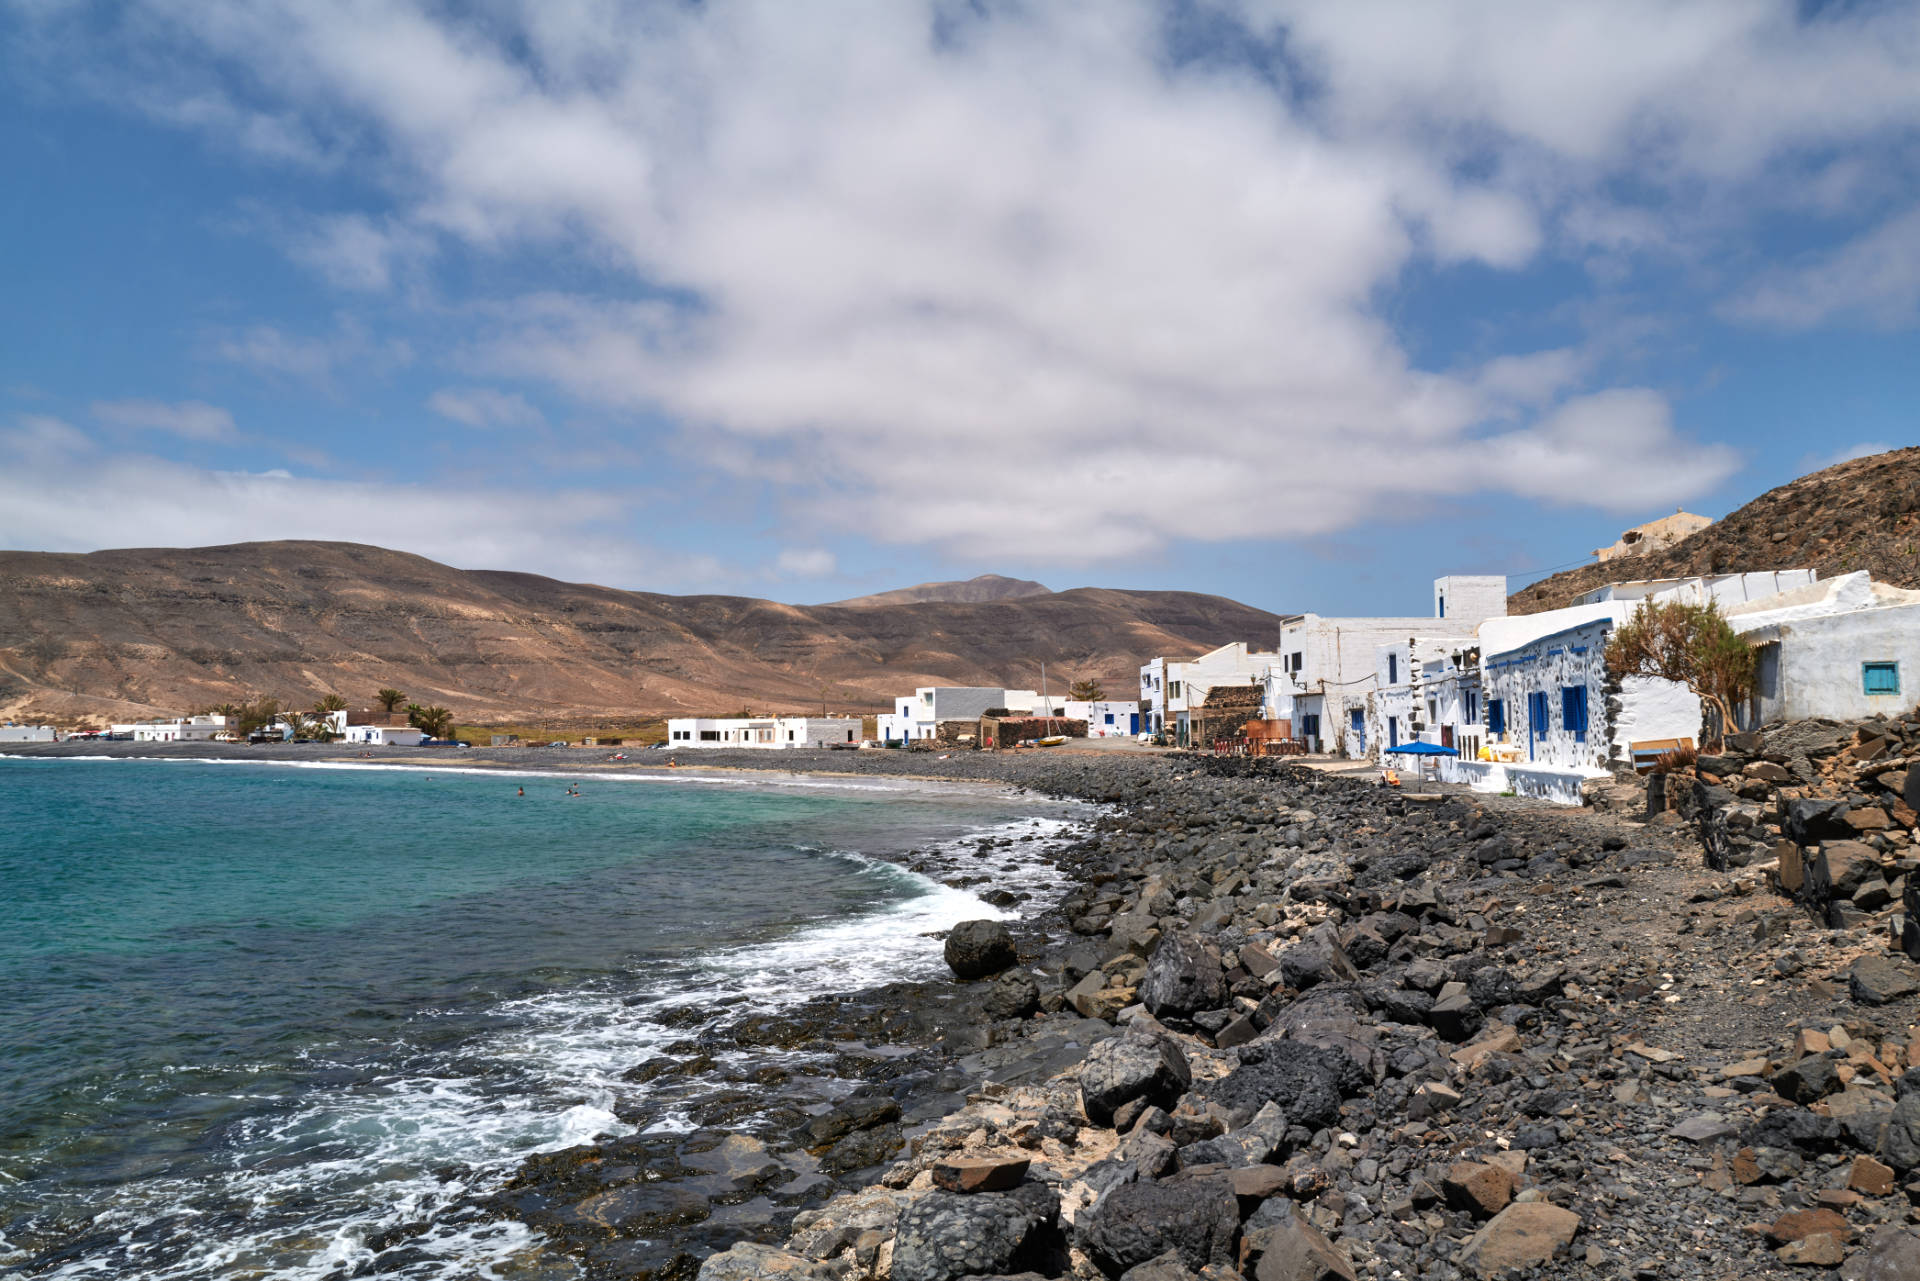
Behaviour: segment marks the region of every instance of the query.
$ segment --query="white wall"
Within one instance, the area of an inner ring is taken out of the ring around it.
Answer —
[[[1779,684],[1777,697],[1762,709],[1765,720],[1795,720],[1818,716],[1848,721],[1876,714],[1903,714],[1920,702],[1920,606],[1863,610],[1778,625],[1749,639],[1772,639],[1779,643]],[[1862,665],[1868,661],[1897,663],[1899,693],[1894,695],[1866,695]]]
[[[0,726],[0,742],[56,742],[56,730],[50,726],[9,726]]]
[[[1070,719],[1086,721],[1088,738],[1126,737],[1134,732],[1131,727],[1140,712],[1140,704],[1134,701],[1112,700],[1093,701],[1068,701],[1064,703],[1062,715]]]

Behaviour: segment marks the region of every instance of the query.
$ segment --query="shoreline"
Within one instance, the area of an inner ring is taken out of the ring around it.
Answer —
[[[1871,930],[1827,930],[1781,895],[1763,867],[1715,871],[1688,829],[1471,793],[1420,805],[1356,779],[1293,764],[1099,753],[958,756],[908,773],[899,753],[821,753],[827,759],[720,760],[667,774],[647,762],[602,763],[666,776],[892,777],[912,784],[990,783],[1095,806],[1054,858],[1064,897],[1020,921],[1017,966],[975,981],[893,984],[809,1002],[771,1025],[746,1022],[672,1046],[665,1070],[712,1074],[714,1051],[808,1045],[855,1087],[826,1106],[746,1126],[715,1113],[689,1133],[603,1141],[528,1161],[505,1194],[475,1208],[537,1229],[593,1277],[692,1277],[705,1281],[948,1281],[1019,1272],[1100,1281],[1152,1262],[1160,1279],[1800,1276],[1865,1249],[1902,1249],[1920,1165],[1797,1090],[1810,1047],[1851,1043],[1848,1117],[1892,1115],[1905,1066],[1920,1066],[1920,990],[1870,1004],[1849,992],[1855,959],[1887,953]],[[781,1087],[732,1081],[739,1107],[765,1110]],[[1316,1260],[1320,1272],[1282,1272],[1266,1259]]]

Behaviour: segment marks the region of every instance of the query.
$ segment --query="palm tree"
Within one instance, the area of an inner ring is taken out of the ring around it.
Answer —
[[[315,703],[314,712],[319,715],[324,715],[339,711],[347,710],[347,701],[338,694],[329,693]]]
[[[444,738],[450,736],[454,725],[454,717],[450,710],[442,706],[421,707],[416,704],[409,707],[409,718],[412,724],[434,738]]]
[[[406,696],[402,691],[388,687],[379,690],[375,696],[375,701],[381,704],[386,713],[390,716],[399,705],[406,701]]]

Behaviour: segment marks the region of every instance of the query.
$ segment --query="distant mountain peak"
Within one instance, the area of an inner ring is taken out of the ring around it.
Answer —
[[[1017,579],[995,574],[983,574],[964,581],[932,582],[830,603],[837,606],[878,606],[929,603],[977,603],[1052,595],[1051,589],[1036,581]]]

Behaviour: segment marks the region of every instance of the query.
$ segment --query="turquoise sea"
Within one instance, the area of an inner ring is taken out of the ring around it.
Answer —
[[[34,1277],[349,1277],[370,1265],[369,1240],[399,1223],[432,1225],[412,1238],[405,1277],[559,1276],[523,1227],[460,1212],[526,1155],[640,1127],[682,1125],[667,1101],[649,1112],[620,1076],[679,1035],[650,1016],[691,1003],[754,1011],[940,970],[934,931],[966,917],[1003,914],[892,860],[970,847],[983,834],[1051,835],[1064,819],[995,791],[931,790],[877,782],[706,783],[683,779],[158,760],[0,760],[0,1203],[0,1267]],[[1036,863],[1016,873],[1044,892],[1051,874]]]

